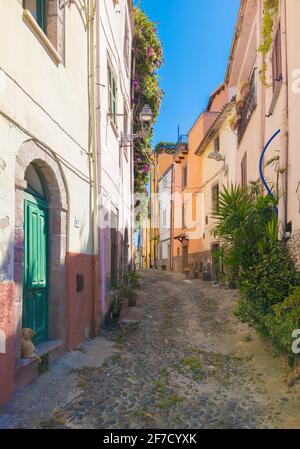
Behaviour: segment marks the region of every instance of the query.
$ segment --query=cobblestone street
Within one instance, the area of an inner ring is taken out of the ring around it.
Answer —
[[[71,428],[104,428],[109,429],[132,428],[255,428],[300,427],[300,385],[288,388],[285,382],[287,372],[280,359],[274,356],[272,347],[265,343],[246,325],[240,323],[233,313],[236,306],[237,291],[217,289],[199,280],[185,280],[182,274],[149,271],[143,273],[140,291],[141,322],[138,326],[103,331],[99,341],[106,341],[112,352],[104,361],[94,360],[94,366],[72,367],[72,376],[66,376],[55,369],[41,376],[37,382],[18,394],[12,403],[5,408],[0,416],[0,427]],[[58,388],[66,390],[67,397],[54,401],[55,392]],[[37,399],[43,392],[43,401]]]

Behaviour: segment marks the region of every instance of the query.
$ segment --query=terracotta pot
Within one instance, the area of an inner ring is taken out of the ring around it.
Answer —
[[[122,298],[124,299],[120,300],[120,316],[122,316],[127,312],[129,303],[129,299],[127,298]]]
[[[242,99],[240,100],[236,103],[236,110],[237,114],[240,114],[243,110],[245,107],[245,100]]]
[[[137,305],[138,299],[138,295],[135,293],[134,292],[132,296],[129,300],[129,307],[136,307]]]

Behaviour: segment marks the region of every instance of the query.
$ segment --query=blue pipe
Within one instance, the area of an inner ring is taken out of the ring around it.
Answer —
[[[274,207],[276,215],[278,216],[278,209],[276,205],[275,204],[275,199],[263,175],[263,162],[265,154],[268,148],[271,143],[277,136],[280,132],[280,128],[270,139],[265,146],[260,158],[259,170],[260,172],[260,177],[270,197],[273,199],[274,203]]]

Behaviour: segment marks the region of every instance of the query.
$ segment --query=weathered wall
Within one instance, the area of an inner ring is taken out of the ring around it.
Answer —
[[[0,75],[0,293],[0,329],[5,331],[7,342],[7,355],[0,355],[0,403],[12,395],[12,372],[20,360],[20,335],[22,316],[22,266],[23,244],[23,206],[24,174],[28,165],[33,162],[42,168],[42,176],[51,205],[50,220],[51,237],[49,236],[50,247],[49,296],[49,338],[61,340],[64,349],[66,332],[70,330],[66,315],[67,292],[65,288],[65,254],[67,249],[70,253],[92,255],[91,232],[89,157],[87,153],[88,137],[87,45],[84,26],[75,4],[65,9],[65,58],[59,61],[49,50],[47,38],[42,38],[25,18],[21,1],[0,2],[0,39],[10,44],[1,48]],[[65,192],[64,198],[59,197],[59,182],[64,186]],[[86,302],[92,301],[91,294],[87,292]],[[55,196],[58,200],[55,205],[52,200]],[[22,153],[21,149],[26,147],[27,151]]]
[[[10,282],[5,283],[0,283],[0,311],[1,309],[0,318],[0,405],[5,403],[12,397],[14,384],[14,284]]]
[[[130,146],[130,139],[126,147],[121,148],[122,134],[125,130],[123,113],[127,110],[128,118],[128,125],[127,134],[131,133],[132,114],[130,93],[131,83],[131,76],[130,72],[131,60],[126,64],[124,53],[124,41],[126,21],[128,25],[129,50],[131,49],[133,32],[127,2],[122,1],[118,6],[111,0],[102,0],[100,7],[100,80],[100,104],[101,124],[100,128],[101,138],[101,167],[99,167],[101,184],[99,191],[100,197],[103,202],[104,208],[108,215],[113,211],[118,214],[119,220],[118,232],[121,242],[127,226],[129,234],[129,262],[131,262],[133,235],[133,226],[131,210],[132,202],[133,174],[133,152]],[[111,235],[109,231],[105,231],[103,246],[105,248],[103,282],[105,286],[107,304],[110,300],[111,292]],[[109,65],[115,77],[117,86],[117,109],[116,126],[113,125],[108,113],[109,109],[108,104],[109,95],[108,90],[108,67]],[[121,253],[121,248],[119,248],[119,256]],[[107,308],[102,302],[102,307]]]
[[[84,254],[68,253],[66,257],[67,285],[67,292],[68,332],[67,342],[69,350],[73,350],[81,343],[88,338],[92,336],[93,331],[92,327],[94,316],[93,285],[93,256]],[[77,291],[77,276],[79,275],[83,276],[84,284],[82,291]]]

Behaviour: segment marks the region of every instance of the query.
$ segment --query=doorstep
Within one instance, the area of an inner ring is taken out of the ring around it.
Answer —
[[[62,342],[59,340],[51,340],[40,344],[36,347],[37,351],[37,354],[41,361],[40,364],[37,359],[20,359],[16,366],[15,379],[15,383],[17,388],[22,388],[34,381],[37,377],[49,368],[62,353]]]

